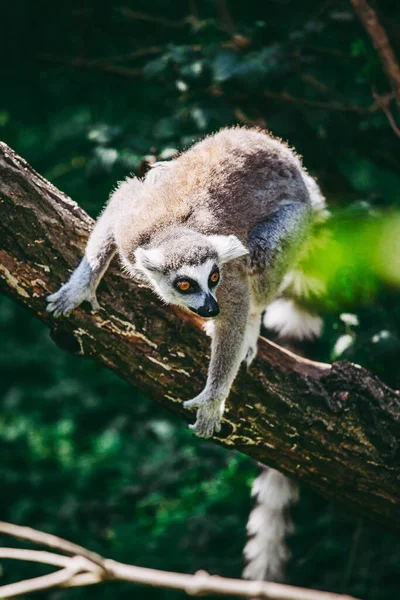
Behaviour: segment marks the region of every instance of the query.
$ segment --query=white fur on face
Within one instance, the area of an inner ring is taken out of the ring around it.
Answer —
[[[138,248],[135,253],[136,262],[132,267],[133,270],[139,270],[143,272],[154,290],[164,302],[181,306],[188,308],[189,307],[196,309],[203,306],[206,295],[211,294],[215,299],[215,288],[210,289],[208,283],[209,277],[215,266],[215,259],[209,259],[199,265],[185,265],[176,271],[171,272],[166,275],[156,268],[157,264],[161,264],[162,252],[158,249],[145,250]],[[192,294],[182,294],[174,288],[173,283],[178,277],[196,280],[201,290]],[[125,267],[128,272],[130,271]]]
[[[203,263],[199,265],[194,266],[190,265],[186,265],[180,268],[176,273],[175,277],[189,278],[195,280],[199,285],[202,290],[207,293],[210,291],[208,283],[209,277],[215,265],[215,261],[212,259],[208,259]]]
[[[179,277],[192,279],[197,282],[200,288],[199,292],[193,294],[183,295],[174,290],[179,298],[179,304],[183,306],[190,307],[197,309],[204,304],[205,296],[211,294],[216,300],[215,293],[215,288],[210,289],[208,283],[209,277],[215,266],[215,259],[207,259],[204,263],[195,266],[191,265],[185,265],[178,270],[174,275],[174,278]]]

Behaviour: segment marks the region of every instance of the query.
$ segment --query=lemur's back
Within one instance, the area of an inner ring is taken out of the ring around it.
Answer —
[[[252,226],[271,212],[283,200],[309,201],[309,195],[303,179],[301,161],[286,145],[265,133],[241,128],[224,130],[196,144],[173,161],[159,182],[149,185],[140,201],[139,214],[136,213],[133,235],[143,241],[151,237],[170,223],[180,222],[185,226],[206,234],[217,233],[234,233],[243,241],[247,240],[247,234]]]

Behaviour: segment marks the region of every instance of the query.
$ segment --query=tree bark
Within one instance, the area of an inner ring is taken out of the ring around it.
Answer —
[[[125,279],[115,261],[100,286],[98,296],[102,308],[97,314],[82,306],[69,317],[55,320],[45,311],[45,296],[59,288],[79,262],[93,221],[79,206],[39,175],[7,146],[0,143],[0,290],[30,310],[50,328],[53,339],[63,349],[99,361],[163,406],[187,420],[195,417],[182,409],[182,400],[191,398],[201,390],[206,378],[209,350],[209,343],[196,318],[173,307],[163,305],[148,288]],[[258,357],[253,364],[250,373],[240,372],[228,401],[221,434],[212,438],[227,448],[234,449],[306,482],[326,497],[344,504],[347,508],[400,532],[400,448],[400,395],[363,368],[345,361],[330,365],[313,362],[296,356],[261,338]]]

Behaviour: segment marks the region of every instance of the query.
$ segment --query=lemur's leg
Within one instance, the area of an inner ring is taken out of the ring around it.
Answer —
[[[74,271],[68,281],[55,293],[47,297],[48,306],[47,310],[53,313],[56,318],[62,314],[66,315],[79,305],[84,301],[88,301],[92,306],[93,311],[100,308],[96,296],[96,289],[115,252],[112,230],[107,221],[106,210],[100,218],[95,227],[91,235],[83,257],[79,265]]]
[[[242,362],[244,362],[248,370],[257,353],[257,342],[260,332],[261,327],[262,315],[264,308],[251,307],[248,318],[243,346]],[[208,336],[212,338],[214,334],[215,328],[214,320],[206,320],[203,325],[203,329]]]
[[[116,219],[124,214],[124,206],[128,203],[132,203],[141,183],[135,179],[127,179],[113,193],[105,209],[96,223],[85,250],[85,254],[79,265],[72,274],[69,280],[55,293],[47,297],[47,310],[57,317],[63,314],[67,315],[84,301],[91,303],[93,309],[97,311],[100,307],[96,297],[96,290],[116,251],[114,236],[114,224]]]
[[[242,359],[248,370],[257,353],[257,341],[260,333],[262,317],[263,308],[258,309],[253,306],[250,310],[246,329],[244,345],[244,351]]]
[[[221,420],[224,410],[225,401],[239,369],[243,357],[245,336],[249,310],[249,289],[245,276],[240,276],[233,270],[229,273],[223,274],[222,282],[218,291],[218,298],[221,311],[219,316],[213,319],[214,328],[212,334],[211,357],[206,385],[203,391],[195,398],[184,403],[185,408],[197,409],[197,416],[195,424],[190,427],[201,437],[210,437],[221,429]]]
[[[262,316],[263,309],[252,309],[250,311],[246,327],[245,336],[243,347],[242,362],[244,362],[247,368],[249,368],[257,353],[257,341],[260,333]],[[215,330],[215,325],[214,320],[208,320],[203,323],[203,328],[206,334],[211,338],[213,337]]]

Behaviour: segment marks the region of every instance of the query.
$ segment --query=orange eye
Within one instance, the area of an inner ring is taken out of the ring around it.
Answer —
[[[216,283],[219,281],[219,274],[218,272],[214,272],[211,276],[210,278],[211,282]]]
[[[187,281],[180,281],[179,283],[178,281],[177,287],[182,291],[187,291],[190,287],[190,283]]]

